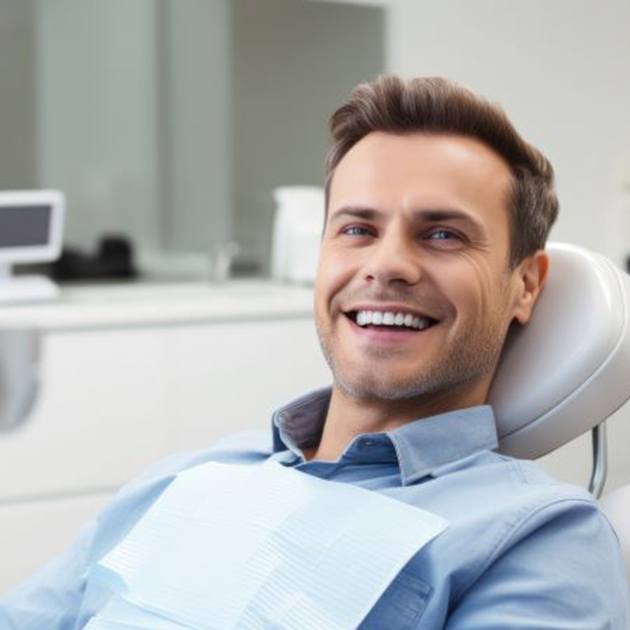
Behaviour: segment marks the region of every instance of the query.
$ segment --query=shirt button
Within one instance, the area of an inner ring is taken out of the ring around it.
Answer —
[[[362,440],[362,446],[369,447],[373,446],[377,443],[373,440],[366,439],[368,440]]]

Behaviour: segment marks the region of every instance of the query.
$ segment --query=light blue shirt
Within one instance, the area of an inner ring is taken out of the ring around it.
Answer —
[[[536,628],[628,630],[625,578],[618,539],[587,491],[550,479],[537,465],[498,454],[496,429],[491,407],[481,406],[416,420],[390,432],[357,435],[336,462],[305,461],[301,450],[318,444],[330,396],[330,387],[307,394],[273,413],[272,435],[261,433],[236,435],[205,451],[173,457],[157,465],[122,490],[68,551],[0,601],[0,629],[47,630],[82,628],[110,596],[84,577],[88,569],[118,543],[167,487],[179,471],[209,461],[252,465],[272,458],[303,473],[363,487],[438,514],[451,522],[448,529],[414,556],[387,589],[359,628],[375,630]]]

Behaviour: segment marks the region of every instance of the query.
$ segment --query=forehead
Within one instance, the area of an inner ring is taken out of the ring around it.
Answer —
[[[478,219],[489,224],[507,224],[506,201],[512,176],[509,167],[502,157],[477,139],[453,135],[416,133],[408,134],[394,134],[374,131],[361,139],[339,162],[331,182],[329,211],[347,205],[377,207],[383,211],[410,210],[425,207],[452,207],[471,213]]]

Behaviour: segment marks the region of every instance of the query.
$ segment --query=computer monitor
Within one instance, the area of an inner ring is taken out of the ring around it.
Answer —
[[[65,202],[61,192],[50,190],[40,191],[0,191],[0,263],[9,264],[46,262],[57,259],[61,252]]]
[[[65,200],[61,192],[54,190],[41,190],[37,191],[0,191],[0,302],[29,301],[56,297],[58,291],[56,285],[43,276],[12,276],[12,266],[16,264],[29,264],[52,261],[60,256],[62,246]]]

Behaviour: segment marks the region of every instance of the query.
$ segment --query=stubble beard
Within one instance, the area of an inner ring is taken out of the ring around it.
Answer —
[[[386,367],[381,369],[379,363],[389,360],[395,360],[395,351],[375,347],[366,352],[366,365],[350,374],[347,369],[340,365],[333,350],[334,340],[316,320],[316,327],[320,345],[326,361],[330,367],[335,385],[347,396],[359,400],[386,400],[427,399],[453,392],[468,384],[494,372],[504,343],[505,331],[493,316],[483,327],[475,326],[475,330],[462,330],[433,365],[405,378],[392,379],[386,372]]]

